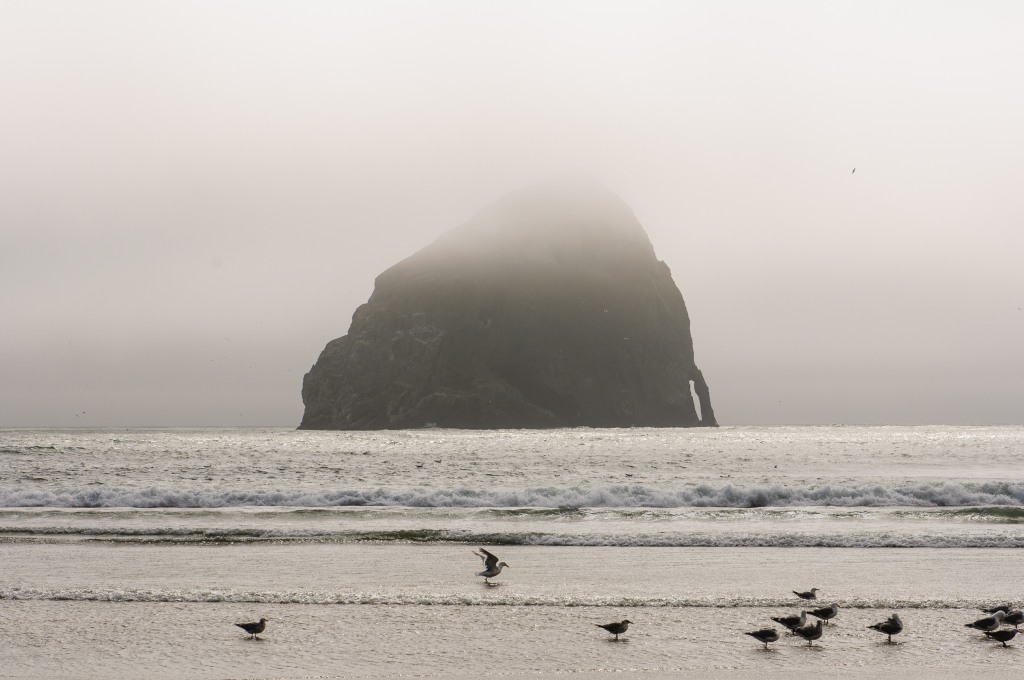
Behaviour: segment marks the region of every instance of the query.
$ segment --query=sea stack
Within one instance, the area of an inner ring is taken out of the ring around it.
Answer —
[[[475,429],[585,427],[680,427],[717,425],[705,380],[695,364],[688,312],[668,267],[657,259],[649,237],[622,199],[593,180],[576,177],[543,182],[507,195],[426,247],[377,276],[371,299],[355,311],[348,334],[328,343],[302,383],[305,412],[299,429],[371,430],[434,427]]]

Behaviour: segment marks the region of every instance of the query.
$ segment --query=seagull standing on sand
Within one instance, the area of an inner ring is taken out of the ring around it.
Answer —
[[[1022,623],[1024,623],[1024,611],[1018,609],[1016,610],[1011,610],[1006,613],[1003,620],[1003,624],[1012,625],[1016,628]]]
[[[768,643],[772,642],[776,642],[779,638],[778,632],[773,628],[764,628],[759,630],[751,632],[746,632],[745,634],[753,637],[763,643],[764,643],[766,651],[768,648]]]
[[[257,639],[257,634],[262,633],[265,629],[268,619],[262,617],[259,622],[241,623],[236,623],[235,625],[243,629],[248,634],[252,636],[251,639]]]
[[[965,627],[973,628],[982,632],[990,632],[996,630],[1001,624],[1006,615],[1003,611],[997,611],[991,616],[982,618],[971,623],[965,624]]]
[[[833,603],[828,606],[808,611],[807,613],[820,619],[827,622],[838,614],[839,608],[836,603]]]
[[[808,591],[805,592],[791,591],[800,598],[806,600],[816,600],[817,596],[818,588],[812,588]]]
[[[822,621],[820,620],[813,624],[809,624],[795,629],[795,633],[808,641],[809,646],[813,646],[813,640],[819,639],[822,635]]]
[[[632,622],[627,619],[620,622],[615,622],[607,624],[595,624],[596,626],[604,629],[615,636],[614,641],[618,641],[618,636],[625,633],[629,626]]]
[[[796,634],[794,630],[806,624],[806,611],[801,611],[799,615],[794,615],[782,617],[771,617],[773,621],[780,624],[789,630],[791,634]]]
[[[892,644],[892,636],[901,632],[903,628],[902,622],[897,613],[893,613],[888,620],[877,623],[867,627],[875,630],[888,636],[888,642]]]
[[[1015,637],[1018,632],[1017,628],[1006,628],[993,631],[989,631],[985,633],[990,639],[993,639],[1002,643],[1004,647],[1009,646],[1005,643]]]
[[[498,557],[482,548],[478,551],[473,553],[483,560],[485,569],[475,575],[484,576],[486,584],[491,585],[489,578],[498,576],[501,572],[503,567],[511,566],[503,561],[499,562]]]
[[[984,608],[980,611],[982,611],[989,614],[993,614],[999,611],[1006,613],[1010,612],[1014,608],[1009,604],[1005,604],[990,608]]]

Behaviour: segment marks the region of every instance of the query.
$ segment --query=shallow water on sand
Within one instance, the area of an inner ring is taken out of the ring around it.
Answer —
[[[605,607],[496,607],[266,605],[258,610],[270,619],[267,631],[256,640],[249,640],[230,622],[250,615],[253,608],[228,604],[4,602],[4,638],[15,628],[14,644],[6,645],[0,678],[276,678],[429,676],[452,677],[525,677],[580,676],[624,673],[696,677],[728,671],[731,677],[853,676],[860,677],[937,677],[967,671],[1006,676],[1024,660],[1020,647],[1002,647],[962,628],[962,621],[975,615],[972,611],[937,609],[907,619],[905,631],[893,646],[865,626],[888,614],[874,609],[846,612],[811,646],[786,635],[768,651],[755,641],[736,632],[762,625],[768,612],[760,608],[632,608],[625,612],[635,624],[617,643],[594,624],[619,615]]]
[[[648,606],[729,608],[739,606],[792,609],[801,603],[791,592],[819,586],[821,603],[836,601],[844,608],[975,608],[1020,597],[1019,550],[1003,549],[660,548],[492,546],[492,550],[511,565],[493,580],[501,585],[487,588],[476,573],[483,567],[467,546],[439,544],[365,543],[356,544],[130,545],[74,542],[37,544],[0,544],[4,567],[0,583],[0,599],[13,600],[228,602],[252,606],[254,617],[261,604],[335,604],[549,606]]]
[[[1024,659],[1016,646],[1005,648],[962,626],[982,616],[978,607],[1020,592],[1015,550],[928,549],[600,548],[514,546],[498,552],[513,565],[489,588],[472,574],[478,568],[471,552],[462,545],[361,544],[184,546],[73,544],[2,545],[7,585],[0,603],[0,625],[6,649],[0,677],[283,678],[423,675],[483,677],[621,673],[701,676],[725,671],[750,677],[839,672],[862,677],[898,674],[924,678],[976,667],[998,672]],[[839,602],[840,612],[813,647],[786,635],[768,651],[743,632],[774,624],[770,617],[795,613],[802,603],[789,591],[813,584],[822,588],[822,602]],[[898,610],[907,626],[894,645],[865,627],[888,616]],[[616,645],[596,624],[625,618],[635,623]],[[233,623],[264,617],[271,621],[259,640],[250,641]]]

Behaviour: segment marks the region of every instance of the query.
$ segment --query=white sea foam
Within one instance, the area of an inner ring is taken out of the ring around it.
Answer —
[[[590,595],[530,595],[514,593],[425,593],[322,591],[252,591],[233,589],[60,588],[0,588],[0,600],[25,600],[95,602],[153,602],[366,605],[415,606],[528,606],[551,607],[637,607],[718,608],[755,607],[789,610],[794,606],[793,597],[649,596]],[[851,598],[836,601],[844,609],[869,609],[882,608],[915,609],[979,608],[988,604],[988,600],[962,598],[950,599]]]
[[[582,547],[757,547],[779,548],[812,547],[837,548],[971,548],[1024,549],[1024,533],[1011,531],[963,532],[955,529],[923,531],[917,526],[905,530],[816,532],[678,531],[595,533],[439,530],[431,529],[324,531],[313,529],[269,529],[235,528],[196,529],[187,527],[157,528],[90,527],[49,526],[28,528],[16,526],[0,526],[0,542],[53,542],[72,539],[113,542],[182,544],[277,542],[347,543],[362,542],[385,543],[451,543],[501,545]]]
[[[514,489],[427,488],[423,487],[348,489],[239,489],[177,488],[154,486],[146,488],[114,487],[79,489],[52,489],[0,487],[0,507],[116,508],[214,508],[255,506],[292,507],[400,506],[404,507],[505,508],[527,507],[548,508],[632,508],[729,507],[734,508],[834,506],[845,507],[909,507],[1024,506],[1024,483],[988,482],[966,483],[946,481],[937,483],[841,485],[832,483],[818,486],[768,484],[746,486],[699,484],[678,488],[659,488],[643,485],[614,485],[591,487],[542,487]]]

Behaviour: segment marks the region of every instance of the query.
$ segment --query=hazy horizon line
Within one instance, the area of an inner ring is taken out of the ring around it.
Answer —
[[[774,428],[801,427],[1018,427],[1024,427],[1024,422],[976,422],[966,423],[932,422],[900,422],[878,423],[859,422],[795,423],[720,423],[718,427],[650,427],[644,426],[614,427],[575,426],[556,428],[455,428],[433,427],[365,430],[319,429],[301,430],[305,432],[379,432],[434,431],[441,430],[475,432],[500,431],[514,432],[518,431],[571,430],[626,430],[641,429],[664,430],[707,430],[752,427]],[[188,424],[137,425],[0,425],[0,431],[40,430],[119,430],[228,429],[290,429],[299,430],[299,425],[283,424],[241,425],[219,424],[192,425]]]

